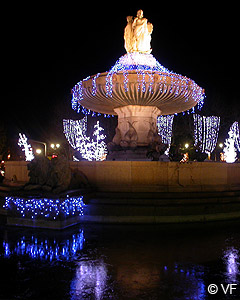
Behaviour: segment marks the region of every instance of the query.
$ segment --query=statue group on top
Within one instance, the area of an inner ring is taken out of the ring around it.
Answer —
[[[127,19],[128,24],[125,28],[124,32],[125,48],[128,54],[129,53],[137,52],[142,53],[147,53],[147,54],[151,53],[151,44],[150,46],[151,38],[151,34],[153,30],[153,24],[149,23],[147,19],[143,17],[143,10],[138,10],[137,15],[134,19],[134,21],[132,16],[128,16]]]

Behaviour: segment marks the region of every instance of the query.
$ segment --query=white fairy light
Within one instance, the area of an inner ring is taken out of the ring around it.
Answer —
[[[106,144],[104,141],[104,140],[106,137],[106,135],[100,133],[104,130],[99,124],[99,121],[97,121],[96,125],[94,125],[95,130],[93,134],[93,136],[96,136],[96,142],[91,142],[93,143],[92,147],[94,155],[92,160],[96,160],[101,161],[106,159],[107,149]]]
[[[237,157],[237,150],[239,151],[240,149],[239,144],[240,146],[239,139],[239,133],[238,122],[234,122],[230,128],[230,129],[228,133],[228,137],[225,141],[224,144],[225,146],[223,150],[224,156],[225,161],[228,163],[233,163],[236,161]]]
[[[240,152],[240,135],[239,126],[238,122],[234,122],[231,127],[234,134],[235,140],[234,139],[235,144],[234,144],[238,151]]]
[[[32,161],[34,158],[33,150],[31,144],[28,144],[28,140],[25,134],[23,134],[19,133],[19,137],[18,144],[22,149],[22,150],[25,154],[25,160],[28,161]]]
[[[107,149],[106,144],[103,140],[107,137],[100,132],[104,130],[99,124],[99,120],[94,127],[95,129],[93,133],[93,139],[89,139],[91,138],[86,135],[86,124],[87,120],[86,117],[81,120],[73,121],[75,120],[63,120],[64,133],[69,143],[74,149],[80,153],[85,160],[91,161],[95,160],[97,161],[101,161],[106,159]],[[76,156],[74,159],[76,160]]]
[[[172,131],[172,127],[174,116],[175,115],[167,115],[165,116],[159,116],[157,119],[157,124],[158,132],[161,136],[162,140],[163,143],[168,145],[168,147],[164,154],[168,155],[168,154],[171,143]]]
[[[207,116],[201,116],[197,114],[193,114],[194,122],[194,132],[195,146],[199,146],[202,153],[208,153],[206,154],[212,153],[216,146],[218,137],[220,122],[220,117],[214,116],[205,117]]]
[[[66,138],[73,149],[77,149],[81,146],[80,145],[86,134],[87,126],[87,117],[82,118],[84,119],[78,120],[64,119],[63,122],[64,133],[66,137]]]

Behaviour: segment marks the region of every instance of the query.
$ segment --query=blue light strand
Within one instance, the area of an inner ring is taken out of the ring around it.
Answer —
[[[97,87],[96,80],[99,76],[101,74],[99,73],[95,75],[92,80],[92,95],[95,96],[97,91]]]
[[[10,196],[12,197],[5,197],[5,203],[2,207],[14,214],[15,213],[20,216],[24,218],[29,218],[33,219],[38,218],[45,218],[49,219],[54,220],[59,217],[65,217],[63,218],[74,216],[83,216],[83,209],[85,205],[83,202],[83,196],[77,197],[71,197],[67,196],[66,198],[59,199],[37,198],[26,198],[16,197]]]
[[[112,97],[113,75],[122,71],[124,75],[124,83],[125,91],[127,91],[127,84],[128,80],[127,76],[129,71],[133,71],[133,70],[137,71],[138,79],[138,89],[142,88],[142,92],[145,92],[146,88],[145,75],[148,74],[150,78],[150,84],[152,90],[152,86],[151,82],[153,82],[152,73],[154,71],[164,73],[171,73],[168,69],[164,67],[155,59],[153,55],[149,54],[133,53],[128,53],[123,56],[119,58],[119,59],[115,64],[110,70],[106,78],[106,96]]]

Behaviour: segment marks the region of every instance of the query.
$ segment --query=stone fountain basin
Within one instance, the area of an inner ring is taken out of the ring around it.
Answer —
[[[152,106],[156,107],[160,110],[162,115],[166,115],[183,112],[190,109],[195,106],[204,94],[204,90],[200,87],[192,80],[181,75],[157,72],[145,71],[140,72],[132,69],[132,71],[115,73],[109,80],[108,76],[109,72],[100,73],[97,78],[95,74],[82,82],[82,98],[79,102],[82,106],[93,111],[105,114],[118,115],[113,109],[131,105]],[[111,95],[108,95],[108,92],[106,88],[106,79],[109,83],[109,87],[111,91]]]

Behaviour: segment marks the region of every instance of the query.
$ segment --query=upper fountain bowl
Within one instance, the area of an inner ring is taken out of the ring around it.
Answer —
[[[159,63],[152,54],[131,53],[127,53],[118,60],[109,72],[99,73],[89,77],[79,82],[72,90],[73,97],[72,104],[73,109],[77,109],[80,105],[95,112],[106,114],[116,115],[115,108],[131,105],[150,106],[158,107],[162,115],[167,115],[181,112],[189,110],[203,100],[204,96],[204,90],[200,87],[192,80],[186,77],[168,70]]]

